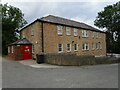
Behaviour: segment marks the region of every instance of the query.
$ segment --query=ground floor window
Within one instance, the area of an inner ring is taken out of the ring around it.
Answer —
[[[10,53],[10,46],[8,46],[8,53]]]
[[[89,50],[89,44],[87,43],[83,43],[82,46],[82,50]]]
[[[78,44],[74,44],[74,51],[78,51]]]
[[[12,45],[11,49],[12,47],[12,53],[14,53],[14,47]]]
[[[67,52],[70,52],[71,50],[71,44],[67,44],[66,46]]]
[[[92,44],[92,50],[94,50],[95,49],[94,44],[93,42]]]
[[[63,50],[63,45],[62,44],[58,44],[58,52],[62,52]]]
[[[34,53],[34,45],[32,45],[32,53]]]
[[[99,43],[96,43],[96,49],[99,49]]]

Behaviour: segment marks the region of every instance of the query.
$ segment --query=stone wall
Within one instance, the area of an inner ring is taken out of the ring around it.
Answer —
[[[62,54],[45,54],[44,57],[44,62],[49,64],[60,65],[66,65],[75,66],[88,65],[103,64],[117,63],[120,58],[108,57],[95,57],[92,55],[80,55],[70,54],[64,53]]]

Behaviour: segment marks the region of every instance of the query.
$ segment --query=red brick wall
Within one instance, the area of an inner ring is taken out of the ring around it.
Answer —
[[[22,45],[18,46],[20,45],[14,45],[8,47],[10,47],[10,53],[8,53],[8,56],[15,60],[22,60],[23,58]],[[12,51],[12,46],[13,46],[14,49],[13,50],[13,54]]]

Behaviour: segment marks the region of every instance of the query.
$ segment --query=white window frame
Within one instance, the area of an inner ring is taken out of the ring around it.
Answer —
[[[77,51],[78,51],[78,44],[75,43],[74,46],[74,51]],[[76,46],[76,50],[75,49],[75,44]]]
[[[92,41],[92,50],[95,50],[95,45]]]
[[[97,31],[96,34],[96,38],[100,37],[99,36]]]
[[[88,37],[89,35],[89,31],[87,30],[82,30],[82,37]]]
[[[74,36],[78,36],[78,29],[76,28],[74,28]]]
[[[22,37],[25,38],[25,35],[23,30],[22,33]]]
[[[34,53],[35,52],[34,45],[32,45],[32,53]]]
[[[69,42],[67,45],[66,43],[66,48],[67,52],[71,52],[71,44]],[[67,46],[70,45],[70,47]],[[69,51],[68,49],[69,47]]]
[[[85,50],[88,51],[89,49],[89,43],[82,43],[82,50]],[[83,49],[83,45],[84,45],[84,49]],[[88,48],[87,49],[87,47],[88,47]]]
[[[100,41],[99,45],[99,49],[102,49],[102,43]]]
[[[34,26],[32,24],[31,31],[31,35],[34,35]]]
[[[96,43],[96,48],[98,51],[99,47],[99,43]]]
[[[62,35],[63,30],[62,32],[62,26],[58,25],[57,28],[57,33],[58,35]]]
[[[71,28],[70,27],[66,27],[66,35],[71,35]]]
[[[11,47],[12,53],[14,53],[14,47],[13,46]]]
[[[95,32],[92,32],[92,38],[96,37],[95,36]]]
[[[63,51],[63,44],[59,43],[58,45],[57,43],[58,53],[64,52]],[[59,51],[59,44],[61,44],[61,51]]]
[[[8,46],[8,53],[10,53],[10,46]]]

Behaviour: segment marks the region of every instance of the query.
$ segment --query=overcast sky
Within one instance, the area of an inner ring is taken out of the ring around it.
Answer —
[[[99,2],[102,0],[95,0],[93,1],[89,0],[86,2],[83,1],[75,2],[72,0],[72,2],[63,2],[65,1],[59,2],[61,1],[57,2],[56,2],[52,0],[52,2],[42,2],[39,0],[40,1],[35,1],[35,0],[30,2],[24,1],[25,0],[19,2],[15,1],[17,2],[13,2],[11,1],[10,3],[10,0],[5,0],[1,3],[8,3],[10,5],[20,8],[23,13],[24,13],[24,17],[27,21],[29,23],[33,22],[35,19],[40,18],[44,16],[51,15],[59,16],[64,18],[71,19],[77,21],[82,22],[95,27],[94,25],[94,21],[97,15],[97,13],[103,10],[105,6],[114,4],[115,3],[119,1],[119,0],[108,1],[104,2]]]

